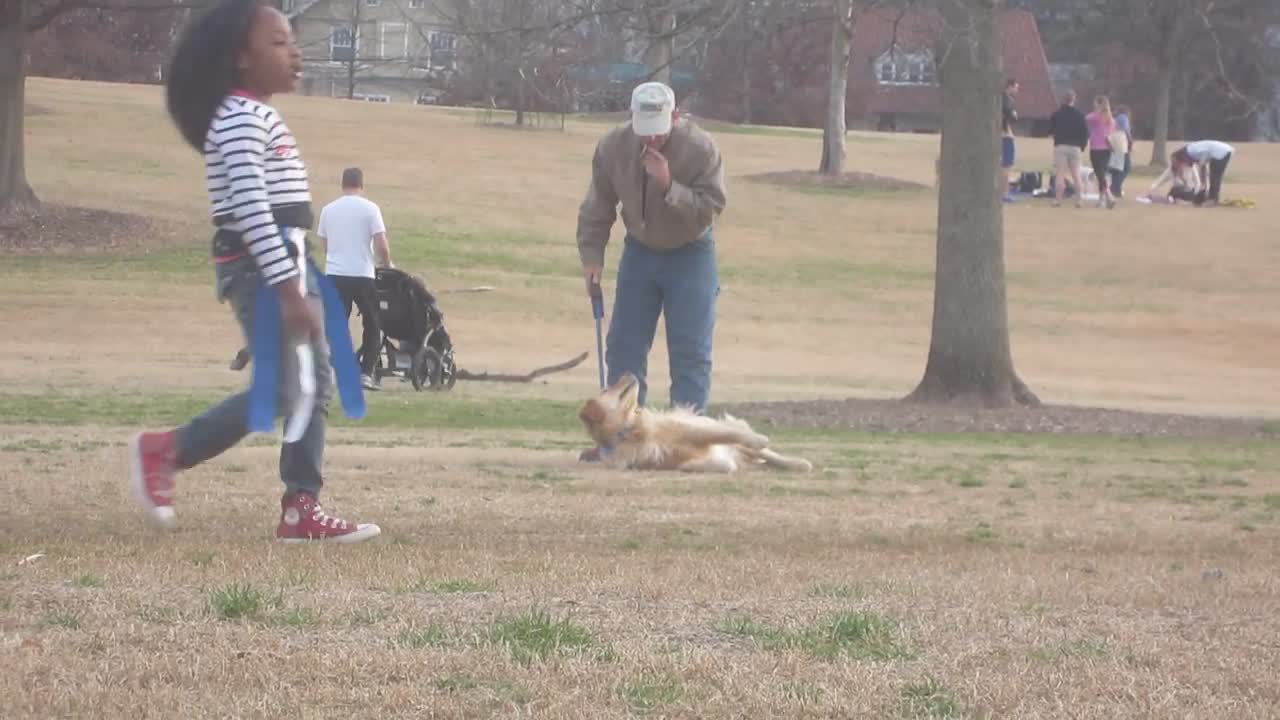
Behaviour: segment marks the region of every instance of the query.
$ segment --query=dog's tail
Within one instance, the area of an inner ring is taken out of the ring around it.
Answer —
[[[791,471],[809,472],[815,468],[811,462],[803,458],[785,456],[767,448],[757,450],[744,449],[742,452],[758,462],[762,462],[769,466]]]

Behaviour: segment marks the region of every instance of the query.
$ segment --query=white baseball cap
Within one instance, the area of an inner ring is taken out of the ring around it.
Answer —
[[[638,136],[655,136],[667,134],[671,129],[673,112],[676,104],[674,91],[662,82],[648,82],[639,85],[633,90],[631,103],[632,119],[632,129]]]

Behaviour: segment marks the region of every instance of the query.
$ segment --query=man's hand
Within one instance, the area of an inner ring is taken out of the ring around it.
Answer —
[[[316,340],[322,337],[321,321],[299,289],[299,278],[295,277],[276,285],[280,294],[280,305],[284,332],[289,339],[296,342],[306,340]]]
[[[660,151],[645,144],[642,159],[647,174],[652,177],[664,193],[669,190],[672,182],[668,161]]]
[[[585,285],[588,295],[591,295],[593,286],[599,286],[601,281],[602,271],[602,266],[588,265],[583,267]]]

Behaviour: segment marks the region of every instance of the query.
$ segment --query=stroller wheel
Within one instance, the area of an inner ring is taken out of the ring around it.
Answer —
[[[441,390],[450,390],[456,384],[457,378],[457,370],[455,362],[451,352],[443,359],[442,385]]]
[[[443,365],[439,354],[435,349],[424,345],[413,357],[410,372],[410,377],[415,390],[422,390],[424,386],[430,389],[436,389],[440,386],[443,370]]]

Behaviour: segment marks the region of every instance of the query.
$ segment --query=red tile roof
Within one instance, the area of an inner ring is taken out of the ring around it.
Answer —
[[[936,114],[941,113],[941,91],[937,85],[881,85],[875,77],[874,61],[888,50],[895,37],[898,47],[905,52],[924,50],[934,51],[940,35],[941,21],[937,14],[879,9],[858,15],[851,40],[849,106],[853,114],[903,113]],[[1019,115],[1023,119],[1047,118],[1057,107],[1044,51],[1035,18],[1029,11],[1014,10],[1003,13],[1004,53],[1005,74],[1019,81],[1020,91],[1015,102]]]

